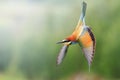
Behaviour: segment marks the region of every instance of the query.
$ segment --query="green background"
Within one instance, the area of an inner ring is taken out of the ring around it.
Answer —
[[[82,52],[80,47],[78,45],[74,45],[70,46],[66,56],[63,62],[60,66],[56,67],[56,58],[62,46],[55,43],[65,38],[70,35],[76,26],[81,12],[81,6],[82,0],[16,0],[0,0],[0,80],[119,80],[120,78],[120,21],[120,0],[86,0],[87,4],[86,20],[86,24],[91,27],[94,33],[96,40],[96,49],[94,59],[91,67],[91,71],[89,73],[87,62]]]

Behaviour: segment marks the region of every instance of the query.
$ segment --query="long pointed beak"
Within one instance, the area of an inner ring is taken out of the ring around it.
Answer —
[[[63,40],[59,42],[57,42],[57,44],[66,43],[64,42],[69,42],[69,40]]]
[[[59,41],[61,42],[57,42],[56,44],[60,44],[65,42],[63,41]]]

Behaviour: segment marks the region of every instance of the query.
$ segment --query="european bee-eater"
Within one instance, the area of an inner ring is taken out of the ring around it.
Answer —
[[[63,60],[67,52],[67,50],[70,45],[78,43],[82,49],[85,56],[88,62],[89,68],[90,70],[91,62],[92,62],[95,50],[95,45],[96,45],[94,36],[91,30],[91,27],[90,29],[87,25],[86,27],[85,20],[85,15],[86,11],[87,3],[83,2],[82,5],[82,12],[80,16],[80,18],[78,22],[77,26],[71,35],[66,38],[63,40],[57,43],[63,43],[63,45],[64,45],[60,51],[60,52],[57,58],[57,65],[59,65]]]

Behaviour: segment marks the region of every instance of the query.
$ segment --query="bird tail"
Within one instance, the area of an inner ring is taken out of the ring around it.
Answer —
[[[83,1],[82,6],[82,10],[79,21],[84,23],[85,21],[84,20],[86,11],[87,5],[87,3]]]

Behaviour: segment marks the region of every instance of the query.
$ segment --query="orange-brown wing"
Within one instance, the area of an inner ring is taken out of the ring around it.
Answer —
[[[95,39],[93,34],[90,28],[86,28],[88,29],[84,32],[84,34],[80,36],[78,41],[80,41],[78,42],[82,45],[82,49],[88,62],[89,67],[90,69],[91,62],[92,62],[95,50]]]

